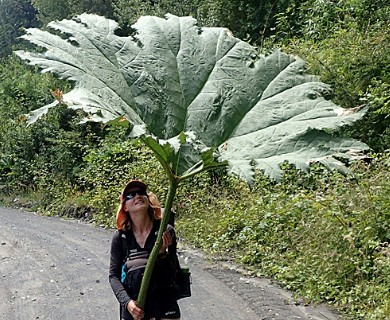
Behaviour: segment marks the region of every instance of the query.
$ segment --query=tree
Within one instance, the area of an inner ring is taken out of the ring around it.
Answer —
[[[212,27],[212,26],[225,27],[232,31],[235,36],[239,38],[245,39],[251,43],[256,45],[261,46],[265,38],[273,34],[272,27],[274,27],[276,22],[275,15],[285,8],[285,1],[273,1],[265,0],[261,1],[255,0],[234,0],[230,1],[214,0],[202,0],[197,13],[197,19],[202,25]]]
[[[79,14],[85,13],[93,13],[102,15],[108,18],[113,18],[112,0],[69,0],[65,1],[59,0],[32,0],[33,4],[36,9],[38,13],[37,15],[40,22],[45,25],[50,21],[59,20],[67,18],[71,18]]]
[[[5,57],[11,53],[12,53],[12,47],[17,43],[17,38],[24,33],[23,28],[37,27],[37,21],[35,15],[35,11],[29,0],[0,0],[0,57]]]
[[[128,124],[131,129],[131,137],[141,139],[154,153],[168,176],[170,183],[158,240],[149,259],[139,297],[138,305],[143,308],[150,277],[161,242],[161,237],[169,219],[170,210],[179,183],[203,171],[224,166],[228,166],[228,172],[236,174],[250,185],[253,183],[254,169],[259,169],[272,178],[278,180],[282,174],[279,164],[284,161],[288,161],[304,171],[312,161],[317,161],[332,169],[345,170],[344,164],[336,158],[357,159],[360,151],[367,149],[366,145],[355,140],[333,137],[332,131],[361,118],[366,110],[346,110],[327,100],[330,88],[313,77],[304,73],[305,61],[277,51],[267,56],[258,54],[255,48],[231,35],[227,28],[199,28],[193,18],[168,15],[166,19],[154,17],[141,17],[133,27],[137,30],[136,38],[116,36],[115,31],[118,26],[114,21],[94,15],[83,14],[75,19],[49,23],[49,27],[68,35],[65,39],[49,32],[30,28],[24,38],[41,47],[48,49],[45,53],[18,51],[17,54],[31,64],[40,66],[43,72],[52,72],[57,76],[74,82],[74,89],[65,94],[58,93],[56,101],[32,112],[29,116],[29,123],[33,123],[57,105],[65,104],[70,108],[84,110],[87,114],[85,121],[91,121],[115,124]]]
[[[147,1],[143,0],[118,0],[113,2],[114,12],[114,16],[121,28],[127,31],[131,31],[131,25],[135,23],[140,16],[146,15],[150,15],[162,17],[168,13],[180,16],[188,16],[190,15],[196,17],[198,8],[202,1],[203,0],[179,0],[181,1],[173,0],[151,0]]]
[[[114,11],[114,16],[122,28],[126,30],[131,30],[131,26],[141,15],[151,15],[163,17],[168,13],[180,16],[191,16],[197,19],[199,25],[209,27],[227,27],[236,37],[244,39],[254,45],[261,46],[266,38],[275,33],[275,28],[277,20],[277,14],[283,12],[291,5],[291,1],[276,1],[265,0],[261,1],[255,0],[231,0],[227,1],[217,0],[152,0],[148,1],[142,0],[118,0],[113,3]]]

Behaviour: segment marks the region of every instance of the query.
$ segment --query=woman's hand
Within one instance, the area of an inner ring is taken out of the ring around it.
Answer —
[[[134,300],[130,300],[130,301],[127,305],[127,309],[133,317],[135,320],[139,320],[143,318],[144,315],[144,311],[137,306]]]
[[[159,252],[161,254],[166,252],[167,247],[171,245],[172,243],[172,237],[169,231],[167,230],[163,233],[162,240],[163,241],[160,249]]]

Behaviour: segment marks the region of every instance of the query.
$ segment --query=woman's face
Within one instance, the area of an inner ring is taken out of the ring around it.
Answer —
[[[124,210],[130,213],[138,211],[142,211],[147,212],[147,210],[149,206],[149,201],[145,191],[140,189],[131,189],[130,190],[125,197],[124,202]]]

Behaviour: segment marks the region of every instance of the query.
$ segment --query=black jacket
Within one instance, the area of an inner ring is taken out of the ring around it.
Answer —
[[[180,311],[177,303],[174,282],[177,265],[176,238],[174,235],[172,245],[168,247],[168,256],[157,258],[148,291],[145,307],[145,315],[144,319],[151,317],[180,318]],[[128,252],[142,251],[146,251],[150,254],[156,241],[160,224],[159,220],[153,222],[153,227],[149,235],[146,240],[144,248],[140,247],[131,231],[130,232],[116,231],[113,236],[111,244],[111,254],[109,274],[109,281],[113,291],[120,304],[121,312],[121,318],[131,320],[133,319],[126,307],[130,300],[136,300],[138,296],[132,296],[130,288],[125,285],[121,282],[122,268],[127,256]],[[171,226],[168,227],[173,230]]]

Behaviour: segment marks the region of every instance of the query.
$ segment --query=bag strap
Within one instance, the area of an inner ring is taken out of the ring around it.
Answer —
[[[122,241],[122,244],[125,250],[125,255],[126,259],[128,257],[130,253],[130,249],[129,249],[127,236],[125,232],[122,231],[124,230],[119,230],[119,234]]]

